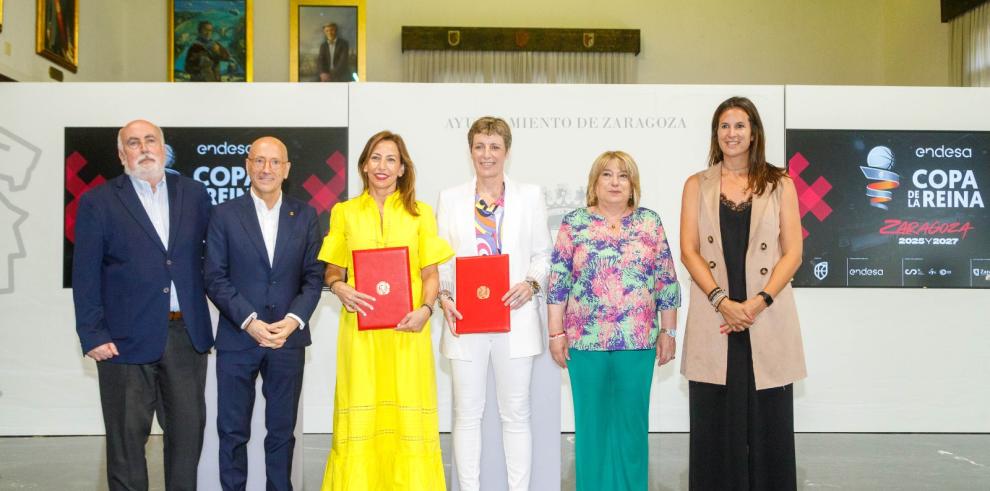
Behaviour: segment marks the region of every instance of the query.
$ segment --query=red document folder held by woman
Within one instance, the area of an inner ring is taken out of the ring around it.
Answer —
[[[510,309],[500,299],[509,290],[509,256],[504,254],[456,258],[456,305],[463,318],[456,323],[456,332],[460,334],[473,333],[510,332]]]
[[[357,250],[352,251],[354,269],[355,289],[376,298],[373,310],[367,311],[368,316],[358,314],[358,330],[364,330],[394,328],[412,309],[412,296],[410,280],[410,271],[407,246],[388,248]]]

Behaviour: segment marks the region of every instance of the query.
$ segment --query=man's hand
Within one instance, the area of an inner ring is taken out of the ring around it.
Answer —
[[[96,361],[104,361],[120,354],[117,349],[114,342],[110,342],[96,347],[85,354]]]
[[[280,329],[276,328],[272,325],[258,319],[253,319],[245,329],[248,333],[261,346],[276,349],[281,347],[284,343],[284,339],[275,338]]]
[[[269,329],[273,334],[273,341],[277,342],[279,346],[277,347],[281,347],[287,339],[300,325],[298,321],[292,317],[286,316],[284,319],[271,324]]]

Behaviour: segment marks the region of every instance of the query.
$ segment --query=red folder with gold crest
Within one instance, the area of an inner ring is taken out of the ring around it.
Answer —
[[[394,328],[412,309],[412,293],[410,281],[409,253],[407,247],[393,247],[352,251],[354,269],[355,289],[376,298],[376,302],[371,302],[374,308],[365,315],[358,314],[358,330],[364,330]]]
[[[509,256],[504,254],[456,258],[456,305],[463,318],[456,323],[457,334],[474,333],[510,332],[510,308],[503,303],[501,298],[509,290]]]

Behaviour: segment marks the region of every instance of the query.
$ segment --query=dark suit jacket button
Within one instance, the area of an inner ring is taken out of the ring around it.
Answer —
[[[710,261],[709,264],[710,268],[713,269],[716,267],[716,263],[714,261]]]
[[[766,275],[768,273],[768,269],[764,267],[760,269],[760,274],[762,275]]]
[[[269,283],[272,285],[276,285],[276,280],[275,282],[274,280]]]
[[[166,259],[166,265],[170,266],[171,264],[172,266],[172,262],[169,258],[167,261]]]
[[[714,241],[714,239],[710,234],[707,238],[708,243],[713,243]]]
[[[170,292],[170,288],[169,287],[165,287],[163,290],[164,293],[167,294]]]
[[[764,241],[763,243],[761,243],[760,248],[761,250],[765,250],[767,249],[767,245]]]

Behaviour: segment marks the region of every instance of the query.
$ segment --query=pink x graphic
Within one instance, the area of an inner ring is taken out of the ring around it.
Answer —
[[[811,163],[798,151],[789,161],[788,172],[795,185],[799,202],[799,211],[802,219],[809,211],[821,222],[832,212],[832,208],[824,201],[824,196],[832,189],[832,185],[820,175],[810,186],[800,175]],[[810,234],[802,225],[803,239]]]
[[[312,175],[303,182],[302,186],[312,197],[309,201],[309,205],[315,209],[319,215],[330,210],[339,200],[341,195],[346,189],[346,159],[339,151],[335,151],[325,162],[332,172],[331,178],[325,183],[316,175]]]
[[[87,165],[87,160],[78,152],[73,152],[66,160],[65,189],[71,196],[71,200],[65,207],[65,234],[69,241],[74,243],[74,231],[77,213],[79,205],[79,198],[90,189],[106,181],[102,175],[98,175],[89,182],[85,182],[79,175],[79,171]]]

